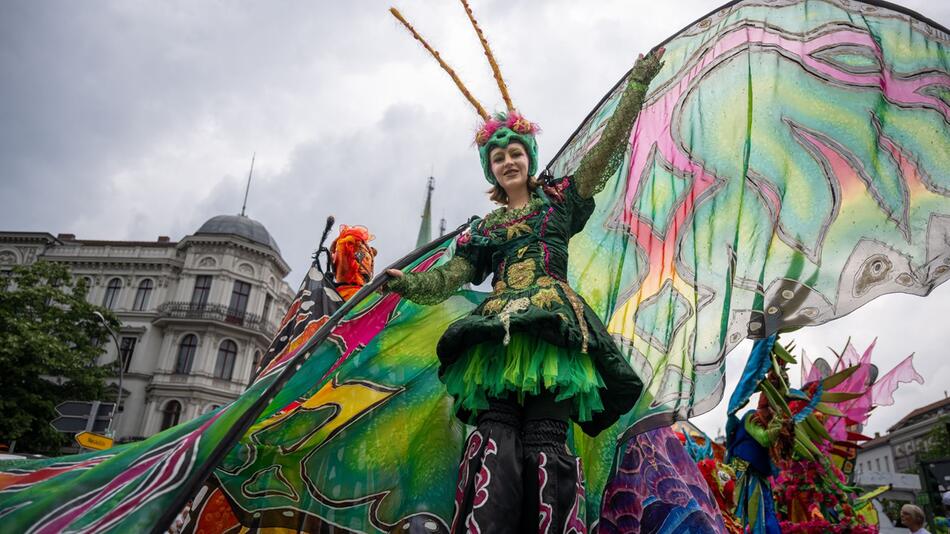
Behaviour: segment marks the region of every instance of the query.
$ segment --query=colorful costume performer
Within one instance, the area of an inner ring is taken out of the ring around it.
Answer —
[[[729,455],[732,460],[741,460],[744,468],[738,475],[737,516],[752,534],[781,534],[769,478],[778,474],[778,470],[772,462],[769,451],[776,442],[783,423],[782,419],[778,417],[764,418],[773,415],[767,407],[760,406],[759,410],[747,412],[741,421],[731,417],[728,431],[729,441]]]
[[[849,343],[833,367],[821,360],[814,367],[806,360],[803,366],[803,380],[809,380],[799,389],[790,388],[785,366],[796,361],[790,349],[775,343],[775,335],[756,342],[740,381],[730,400],[727,449],[738,476],[737,515],[749,533],[813,532],[869,534],[876,531],[861,515],[855,513],[857,489],[847,485],[858,441],[869,439],[858,432],[876,402],[888,403],[900,382],[920,380],[909,358],[887,373],[876,384],[877,370],[870,362],[871,347],[860,357]],[[734,416],[756,390],[761,393],[757,409],[746,413],[741,421]],[[772,491],[772,481],[781,489],[776,495]]]
[[[339,235],[330,246],[332,265],[332,272],[336,289],[343,300],[347,300],[372,279],[374,271],[374,260],[378,250],[368,244],[374,238],[365,227],[341,225]]]
[[[802,356],[802,391],[812,396],[821,389],[821,401],[817,403],[795,400],[789,403],[790,410],[800,413],[812,405],[825,432],[815,428],[822,437],[817,444],[820,455],[808,455],[800,451],[776,460],[781,473],[775,480],[776,488],[782,488],[775,493],[776,508],[782,532],[792,534],[816,532],[835,534],[870,534],[877,532],[878,514],[869,500],[890,488],[886,486],[859,496],[857,488],[851,486],[858,442],[870,439],[860,433],[874,406],[893,404],[893,394],[900,384],[913,381],[923,384],[923,379],[913,367],[913,354],[886,373],[881,373],[871,361],[874,342],[861,356],[850,342],[830,363],[822,359],[817,360],[814,365]],[[833,373],[852,368],[856,370],[838,384],[832,385],[827,380]]]
[[[377,251],[367,243],[374,238],[365,227],[341,225],[339,235],[327,249],[324,245],[335,220],[333,216],[329,216],[317,250],[313,255],[313,261],[300,286],[300,291],[292,303],[280,325],[268,350],[260,362],[256,362],[255,376],[265,373],[277,357],[286,349],[300,346],[328,321],[341,305],[373,277],[374,261]],[[281,338],[290,343],[280,343]],[[326,262],[321,265],[321,256]]]
[[[716,442],[688,421],[679,421],[673,427],[677,436],[685,446],[688,454],[699,470],[715,500],[724,524],[725,531],[731,534],[743,534],[743,528],[734,513],[735,509],[735,502],[736,478],[734,469],[729,465],[725,463],[726,450],[724,445]]]
[[[782,390],[783,379],[775,374],[775,369],[779,368],[772,357],[777,335],[756,341],[742,376],[729,402],[727,429],[727,461],[736,463],[737,487],[737,504],[736,515],[748,532],[755,534],[780,534],[781,530],[776,514],[770,479],[778,474],[778,469],[773,462],[774,450],[779,447],[790,449],[788,430],[791,424],[790,418],[783,413],[772,409],[769,396],[765,391]],[[762,391],[757,409],[745,413],[741,420],[734,414],[747,403],[750,396],[757,391]]]
[[[586,530],[582,463],[567,450],[568,421],[572,420],[594,437],[634,406],[643,385],[595,313],[567,283],[568,242],[583,229],[595,207],[593,198],[622,163],[628,136],[649,83],[660,67],[658,52],[639,61],[615,113],[600,140],[571,177],[542,176],[541,187],[530,186],[530,202],[517,209],[499,208],[482,218],[475,218],[456,239],[453,259],[425,273],[411,273],[388,284],[390,289],[419,304],[437,304],[452,295],[465,283],[480,283],[492,274],[493,291],[472,313],[450,325],[438,342],[439,375],[455,402],[457,417],[477,428],[469,437],[461,461],[452,531],[513,532],[548,528]],[[537,173],[537,126],[515,112],[483,35],[466,4],[467,11],[488,56],[509,111],[489,117],[460,84],[463,91],[486,121],[475,137],[485,178],[498,189],[489,158],[491,151],[517,142],[527,150],[529,179]],[[392,12],[431,52],[431,48],[394,8]]]
[[[557,180],[536,191],[527,207],[511,210],[500,208],[483,219],[476,219],[456,240],[455,257],[444,265],[425,273],[409,274],[389,285],[393,290],[418,303],[434,304],[454,293],[463,283],[481,283],[490,273],[493,277],[493,292],[470,315],[452,324],[439,341],[438,354],[442,365],[440,373],[450,394],[455,397],[458,414],[465,421],[475,423],[475,414],[488,408],[489,399],[515,394],[520,402],[525,396],[553,392],[557,401],[570,400],[570,417],[594,436],[633,406],[642,385],[595,314],[566,282],[569,237],[582,229],[594,207],[591,181],[600,175],[580,174]],[[642,96],[642,89],[631,89],[632,96]]]

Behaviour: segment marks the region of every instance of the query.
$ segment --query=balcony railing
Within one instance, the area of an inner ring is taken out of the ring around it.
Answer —
[[[165,302],[158,307],[158,311],[163,317],[183,319],[203,320],[221,322],[259,331],[269,335],[271,330],[264,320],[258,315],[230,308],[222,305],[206,304],[187,302]]]

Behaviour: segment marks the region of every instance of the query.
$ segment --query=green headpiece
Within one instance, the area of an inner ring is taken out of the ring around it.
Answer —
[[[535,135],[539,130],[537,125],[528,121],[515,111],[510,113],[498,113],[480,128],[475,140],[478,148],[484,175],[487,181],[493,185],[497,185],[497,181],[491,170],[489,155],[494,147],[505,148],[512,142],[519,142],[525,147],[528,154],[529,162],[528,174],[532,177],[536,175],[538,164],[538,153]]]

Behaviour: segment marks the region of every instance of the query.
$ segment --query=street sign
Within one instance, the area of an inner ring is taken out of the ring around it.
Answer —
[[[52,427],[60,432],[69,433],[73,433],[85,431],[89,422],[88,418],[82,417],[58,417],[51,422]],[[108,427],[108,423],[106,420],[106,424],[100,429],[96,429],[94,423],[92,431],[101,431]]]
[[[113,444],[113,440],[110,438],[90,432],[80,432],[75,437],[77,442],[82,446],[89,449],[98,450],[103,450],[111,448]]]
[[[61,416],[72,417],[80,417],[84,418],[88,416],[90,412],[92,403],[84,401],[65,401],[56,406],[57,411]]]
[[[85,431],[92,432],[102,432],[108,429],[114,409],[115,403],[104,403],[97,401],[65,401],[55,408],[60,415],[50,423],[58,432],[73,433]]]

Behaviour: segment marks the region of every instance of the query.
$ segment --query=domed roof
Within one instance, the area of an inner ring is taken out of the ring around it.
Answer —
[[[280,250],[276,242],[263,225],[259,222],[243,215],[218,215],[205,222],[194,235],[236,235],[247,239],[253,242],[269,247],[280,255]]]

